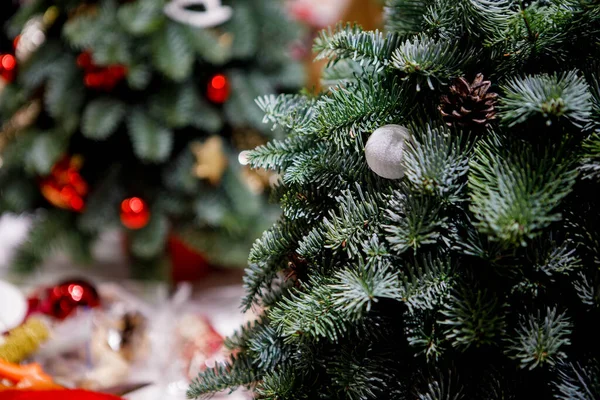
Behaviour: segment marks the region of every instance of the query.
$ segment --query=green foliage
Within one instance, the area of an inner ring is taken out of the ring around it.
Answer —
[[[143,111],[140,108],[132,112],[128,120],[129,133],[132,141],[135,153],[142,161],[151,162],[158,162],[165,161],[170,155],[173,144],[173,132],[166,128],[161,126]]]
[[[519,327],[516,332],[516,337],[509,340],[511,344],[507,350],[509,356],[519,361],[520,367],[532,369],[542,365],[554,365],[558,362],[567,358],[563,348],[571,343],[569,337],[572,331],[572,324],[565,313],[559,314],[556,308],[548,308],[543,316],[539,310],[536,315],[522,316]]]
[[[503,88],[507,93],[502,99],[502,120],[511,127],[527,120],[534,116],[539,115],[545,119],[549,126],[553,120],[566,119],[575,125],[580,127],[589,122],[591,107],[591,95],[586,81],[578,75],[576,71],[572,71],[559,75],[544,75],[533,77],[529,76],[521,79],[515,79],[511,81]]]
[[[563,145],[542,145],[538,147],[512,139],[503,141],[497,136],[491,136],[491,140],[481,142],[475,150],[475,155],[470,164],[472,172],[469,176],[469,188],[471,192],[471,209],[477,219],[477,224],[481,231],[489,235],[494,240],[498,240],[508,246],[525,245],[528,240],[533,238],[555,221],[560,220],[561,216],[555,209],[556,205],[570,193],[577,177],[577,171],[571,168],[570,161],[563,158]]]
[[[109,98],[100,98],[89,103],[86,107],[83,113],[82,126],[82,133],[90,139],[101,140],[105,139],[111,135],[119,126],[127,111],[123,103],[117,100]]]
[[[582,365],[578,363],[561,363],[559,367],[559,379],[555,384],[558,391],[557,399],[564,400],[590,400],[600,395],[600,382],[598,378],[600,374],[599,366],[597,362],[591,362],[586,365]]]
[[[247,328],[230,344],[262,371],[253,391],[258,399],[388,399],[457,400],[594,399],[598,397],[599,346],[589,322],[600,313],[600,250],[597,191],[600,154],[598,73],[595,59],[600,55],[600,3],[595,0],[508,1],[469,0],[389,0],[385,3],[388,32],[365,32],[359,26],[345,25],[321,33],[315,44],[319,59],[329,59],[323,93],[262,97],[258,101],[267,121],[288,134],[250,152],[251,165],[276,171],[281,177],[275,193],[285,213],[254,247],[246,275],[244,307],[261,306],[261,323]],[[373,130],[388,124],[402,124],[411,134],[399,165],[405,176],[397,181],[381,178],[368,168],[364,148]],[[481,106],[479,87],[464,95],[453,83],[460,77],[470,82],[481,72],[498,98]],[[441,96],[456,98],[454,116],[461,123],[447,126],[439,110]],[[473,113],[492,106],[497,113],[484,127],[472,125]]]
[[[441,203],[432,197],[424,195],[410,195],[404,191],[395,191],[389,202],[388,217],[388,221],[384,227],[388,234],[387,238],[391,246],[391,249],[398,253],[403,253],[412,248],[416,252],[421,246],[434,244],[442,237],[443,231],[447,226],[447,221],[443,214],[443,207]]]
[[[407,77],[416,77],[417,81],[417,90],[420,89],[419,83],[425,78],[427,84],[430,89],[434,89],[434,82],[445,82],[450,78],[454,76],[459,76],[461,72],[462,64],[473,55],[469,54],[470,50],[465,51],[447,40],[437,40],[424,36],[416,36],[412,40],[408,39],[401,45],[397,48],[392,57],[393,67],[401,71]]]
[[[316,60],[327,59],[332,63],[340,59],[350,59],[361,62],[362,65],[372,65],[377,69],[386,67],[389,59],[392,53],[398,46],[398,40],[397,36],[393,35],[384,36],[384,34],[378,31],[372,32],[365,32],[359,26],[339,25],[335,33],[332,31],[323,30],[320,35],[315,41],[313,50],[317,53]]]
[[[465,350],[471,346],[492,345],[503,332],[505,324],[502,307],[498,305],[498,300],[494,295],[481,290],[475,290],[467,285],[462,285],[459,291],[452,293],[444,310],[440,313],[446,318],[439,323],[446,326],[446,339],[455,347]]]
[[[268,204],[269,184],[238,164],[238,153],[281,133],[262,123],[263,115],[254,99],[260,95],[276,97],[303,84],[301,63],[291,58],[290,45],[300,33],[297,25],[290,20],[280,0],[226,0],[233,11],[232,18],[216,26],[201,28],[173,20],[164,12],[165,0],[99,0],[89,5],[76,0],[36,0],[23,5],[7,26],[11,40],[26,29],[38,41],[26,58],[20,59],[15,82],[5,86],[0,97],[0,121],[14,120],[22,126],[1,145],[0,164],[1,212],[33,213],[39,209],[55,209],[39,190],[39,182],[49,174],[56,161],[66,156],[80,155],[84,163],[80,172],[89,190],[80,213],[72,212],[72,221],[63,227],[74,237],[63,248],[79,256],[107,229],[125,229],[118,216],[122,199],[136,196],[142,198],[153,212],[148,226],[136,231],[129,231],[133,270],[139,267],[138,276],[150,277],[165,266],[166,238],[171,234],[188,237],[183,239],[215,264],[244,266],[251,243],[276,217],[279,209]],[[215,159],[215,154],[199,154],[191,143],[203,143],[211,134],[223,137],[224,175],[210,181],[196,173],[197,166]],[[216,74],[226,75],[228,96],[223,103],[208,96],[207,88]],[[43,262],[47,253],[28,249],[17,263],[30,270]],[[39,115],[24,118],[23,113],[39,103],[43,106]],[[43,37],[34,26],[48,23],[48,16],[55,11],[57,18],[42,29]],[[76,235],[83,237],[77,245]],[[25,45],[32,40],[24,37]]]
[[[208,399],[215,393],[228,389],[240,386],[251,386],[258,378],[257,372],[250,359],[245,357],[232,357],[227,364],[219,366],[213,369],[208,369],[192,382],[192,384],[187,393],[188,398],[203,398]]]

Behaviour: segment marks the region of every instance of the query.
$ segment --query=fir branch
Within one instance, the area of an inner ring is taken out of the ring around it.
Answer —
[[[357,349],[355,345],[350,348],[344,348],[329,361],[327,367],[328,373],[332,378],[333,385],[332,390],[340,399],[357,400],[378,399],[390,392],[390,387],[394,386],[394,376],[393,371],[385,367],[384,358],[373,352]]]
[[[533,265],[535,270],[540,271],[554,281],[562,276],[567,276],[582,267],[582,261],[577,252],[576,244],[573,240],[569,239],[559,242],[553,238],[551,233],[547,237],[539,238],[531,244],[534,252],[529,258]]]
[[[566,73],[550,75],[528,76],[524,78],[515,78],[502,88],[506,94],[500,98],[501,120],[510,127],[524,122],[536,116],[544,118],[547,125],[563,118],[568,120],[577,127],[581,127],[590,122],[591,110],[592,105],[589,87],[585,80],[578,76],[578,71],[570,71]]]
[[[127,111],[125,105],[118,100],[108,97],[94,99],[85,107],[81,124],[81,130],[84,136],[96,140],[103,140],[108,138],[117,128],[125,116]]]
[[[242,301],[243,310],[248,310],[257,299],[270,284],[278,271],[286,267],[283,262],[288,255],[293,253],[295,243],[300,237],[303,228],[284,221],[278,223],[263,234],[262,238],[257,240],[254,244],[250,252],[249,259],[249,264],[244,277],[244,286],[246,291],[246,295]]]
[[[412,193],[405,189],[394,191],[393,197],[390,199],[387,211],[387,221],[383,227],[388,234],[387,239],[393,250],[399,254],[403,253],[410,249],[416,251],[422,246],[436,243],[443,235],[443,231],[448,228],[447,219],[443,214],[443,207],[441,203],[432,197]]]
[[[415,124],[410,128],[415,137],[415,141],[409,141],[404,161],[407,179],[411,182],[417,192],[427,195],[438,196],[446,201],[453,203],[461,201],[465,198],[466,179],[464,179],[468,171],[468,162],[471,149],[470,144],[464,145],[465,140],[451,132],[447,128],[439,127],[433,127],[428,124]]]
[[[590,277],[585,273],[581,271],[578,275],[578,277],[573,284],[577,294],[582,303],[586,306],[590,308],[596,308],[600,307],[600,283],[597,278]]]
[[[337,282],[330,287],[333,291],[333,303],[337,310],[348,318],[355,320],[361,319],[365,314],[370,312],[374,304],[381,298],[399,299],[400,285],[397,273],[394,273],[389,265],[382,265],[377,268],[372,267],[367,268],[359,263],[358,267],[347,269],[338,272],[334,275]]]
[[[386,30],[397,33],[401,35],[415,34],[422,31],[425,15],[428,9],[434,1],[432,0],[387,0],[386,5],[384,9],[386,25]]]
[[[305,340],[315,340],[326,339],[332,341],[338,340],[343,333],[347,331],[350,321],[339,312],[334,302],[332,285],[336,283],[333,279],[313,274],[308,280],[305,291],[292,290],[290,294],[271,309],[269,316],[278,333],[289,343]]]
[[[593,400],[600,397],[600,366],[596,359],[585,364],[570,362],[560,362],[558,369],[558,379],[553,383],[558,391],[556,398],[560,400]]]
[[[571,191],[577,175],[577,170],[571,168],[571,163],[563,158],[564,150],[562,145],[535,146],[514,140],[502,140],[497,136],[491,136],[491,140],[481,142],[475,150],[475,157],[470,163],[469,188],[471,192],[471,210],[477,218],[476,225],[480,232],[490,235],[490,239],[500,241],[507,246],[525,245],[527,241],[535,237],[551,223],[561,218],[556,208]]]
[[[261,382],[257,385],[256,392],[261,400],[312,400],[311,394],[306,392],[311,392],[311,388],[304,386],[301,379],[298,375],[297,371],[291,368],[283,368],[266,373]]]
[[[262,371],[268,372],[285,366],[293,361],[293,355],[296,349],[289,344],[284,342],[283,338],[279,336],[272,324],[260,323],[255,325],[252,333],[248,339],[248,354],[252,355],[256,366]]]
[[[387,80],[377,80],[369,77],[366,81],[359,80],[356,84],[344,86],[339,85],[330,89],[329,93],[319,98],[315,107],[316,111],[315,130],[319,137],[333,141],[339,148],[355,146],[362,136],[387,123],[400,123],[401,116],[408,108],[408,100],[400,83],[394,78]]]
[[[187,392],[188,399],[210,399],[214,394],[228,389],[233,390],[239,386],[250,387],[260,380],[260,374],[250,358],[244,355],[232,356],[226,364],[219,364],[214,368],[206,370],[193,380]]]
[[[193,47],[182,25],[171,21],[167,21],[164,28],[154,33],[152,37],[152,58],[155,68],[171,79],[177,82],[181,82],[191,75],[194,62],[194,52]]]
[[[449,369],[447,373],[439,372],[434,376],[429,377],[426,382],[426,387],[415,392],[416,399],[421,400],[466,400],[467,396],[465,392],[465,388],[461,382],[460,377],[455,370]]]
[[[505,316],[496,296],[484,290],[475,291],[466,284],[455,291],[450,297],[448,302],[444,304],[444,308],[441,312],[445,319],[437,322],[445,327],[446,338],[452,345],[464,351],[472,346],[479,347],[485,345],[492,345],[504,334],[505,324]]]
[[[132,141],[135,154],[142,162],[152,162],[156,163],[164,161],[168,158],[171,152],[173,144],[173,132],[157,123],[145,112],[140,108],[136,108],[130,115],[127,121],[128,125],[128,131]]]
[[[596,132],[585,139],[582,145],[582,157],[579,169],[582,173],[582,179],[594,179],[598,180],[600,177],[600,132]]]
[[[417,81],[417,91],[420,90],[422,80],[425,80],[430,89],[434,90],[434,81],[443,83],[454,77],[462,75],[462,67],[464,63],[472,57],[472,50],[465,51],[453,43],[443,40],[438,41],[423,35],[406,40],[403,44],[402,43],[394,53],[392,59],[394,67],[404,73],[406,77],[416,77]]]
[[[323,30],[315,40],[313,50],[317,53],[316,60],[328,59],[330,65],[335,64],[338,60],[349,59],[357,61],[366,66],[371,65],[378,71],[386,67],[393,52],[399,45],[398,35],[390,34],[385,35],[378,31],[364,31],[360,26],[348,24],[344,25],[341,24],[336,27],[335,31],[330,30]]]
[[[569,338],[573,326],[570,320],[565,313],[559,314],[556,308],[547,308],[544,316],[539,309],[536,315],[521,316],[519,326],[515,331],[516,337],[509,337],[507,340],[509,345],[506,351],[507,355],[513,359],[518,360],[521,368],[533,369],[546,364],[552,366],[567,357],[563,347],[570,345],[571,342]]]
[[[431,310],[435,308],[446,301],[450,291],[456,283],[457,275],[457,268],[448,258],[442,255],[432,256],[431,254],[419,261],[408,263],[402,268],[400,277],[401,287],[398,294],[399,299],[405,303],[411,313],[415,313],[419,310]]]
[[[438,328],[436,321],[432,314],[426,311],[416,310],[405,312],[403,316],[405,323],[405,331],[409,345],[416,351],[415,356],[425,355],[426,362],[434,363],[441,359],[446,350],[445,345],[445,339],[442,330]]]
[[[305,150],[310,146],[310,142],[294,136],[290,136],[283,140],[279,140],[275,139],[264,145],[260,146],[253,150],[248,155],[248,160],[251,166],[255,168],[261,168],[274,170],[278,173],[288,168],[293,162],[297,153]]]
[[[91,262],[91,240],[92,236],[76,232],[73,228],[72,223],[72,217],[69,213],[61,211],[53,211],[40,216],[34,221],[33,225],[30,229],[27,240],[18,247],[11,266],[17,271],[22,272],[30,272],[41,265],[40,264],[50,256],[61,250],[68,250],[76,262],[87,263]]]
[[[361,187],[357,183],[356,188],[356,193],[352,193],[350,190],[345,191],[340,197],[336,199],[338,203],[338,208],[337,212],[331,211],[328,217],[324,218],[322,226],[323,237],[324,239],[323,246],[330,249],[346,251],[349,258],[353,259],[360,253],[362,242],[370,238],[374,230],[379,225],[380,213],[378,204],[384,200],[380,197],[378,198],[362,191]]]
[[[314,111],[313,107],[316,99],[303,95],[296,95],[282,94],[278,96],[270,95],[257,98],[256,102],[265,115],[263,119],[264,123],[272,123],[274,128],[281,126],[287,129],[292,130],[299,128],[301,129],[309,125],[314,116]]]

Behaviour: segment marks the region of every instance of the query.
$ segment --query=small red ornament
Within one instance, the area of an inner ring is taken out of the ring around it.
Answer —
[[[127,74],[127,68],[121,65],[116,64],[103,67],[94,64],[93,57],[89,51],[85,51],[77,56],[77,65],[85,71],[84,80],[85,86],[94,89],[107,91],[111,91]]]
[[[62,320],[66,318],[73,313],[76,308],[81,307],[87,307],[92,308],[100,306],[100,298],[97,291],[93,285],[83,280],[75,279],[61,282],[57,285],[43,290],[41,294],[29,298],[29,314],[38,313],[49,315],[57,319]]]
[[[229,97],[230,93],[230,87],[229,82],[226,76],[222,74],[218,74],[213,76],[210,80],[208,84],[207,92],[207,96],[210,101],[217,104],[222,104],[226,102]]]
[[[57,207],[79,212],[83,210],[85,206],[84,198],[88,192],[88,186],[85,180],[81,176],[79,172],[83,164],[83,160],[81,156],[65,156],[53,166],[50,175],[42,179],[40,183],[40,189],[43,196],[52,204]]]
[[[13,82],[16,76],[16,72],[17,64],[16,58],[11,54],[0,54],[0,75],[5,81],[9,83]]]
[[[148,224],[150,217],[150,211],[145,201],[137,197],[132,197],[122,200],[120,217],[122,224],[127,228],[135,230],[143,228]]]
[[[189,281],[197,281],[201,280],[211,273],[212,268],[209,262],[205,256],[196,250],[187,245],[175,235],[171,234],[168,239],[167,246],[170,262],[171,260],[171,278],[174,283]]]

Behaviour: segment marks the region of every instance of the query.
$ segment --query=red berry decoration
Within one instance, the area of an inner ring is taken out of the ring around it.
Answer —
[[[229,82],[226,76],[222,74],[218,74],[213,76],[210,80],[208,84],[207,92],[207,96],[210,101],[217,104],[222,104],[226,102],[229,97],[230,93],[230,87]]]
[[[9,83],[13,82],[16,76],[16,72],[17,62],[15,57],[11,54],[0,54],[0,77],[4,79],[5,81]]]
[[[140,229],[146,226],[150,218],[150,212],[148,206],[145,201],[137,197],[133,197],[122,200],[120,217],[122,224],[127,228],[135,230]]]
[[[96,289],[93,285],[86,281],[77,279],[73,279],[64,281],[55,286],[43,290],[41,294],[35,297],[29,299],[30,308],[29,313],[42,313],[51,316],[62,321],[70,315],[79,307],[85,307],[92,308],[100,306],[100,298]]]
[[[94,63],[93,58],[90,52],[87,51],[80,54],[77,58],[77,65],[85,71],[84,79],[84,83],[86,87],[98,90],[111,91],[121,80],[125,78],[127,71],[126,67],[117,64],[104,67],[98,66]]]
[[[79,172],[83,164],[83,159],[79,156],[65,156],[53,166],[50,175],[42,179],[40,183],[40,189],[43,196],[53,205],[57,207],[74,211],[79,212],[83,210],[85,206],[84,199],[88,192],[88,186],[85,180],[81,176]]]

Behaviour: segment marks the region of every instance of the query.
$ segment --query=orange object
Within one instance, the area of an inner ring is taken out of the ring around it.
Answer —
[[[121,398],[113,395],[91,392],[83,390],[68,390],[54,391],[50,390],[36,391],[21,391],[9,390],[0,392],[0,399],[5,400],[121,400]]]
[[[0,360],[0,378],[6,379],[14,384],[14,386],[8,387],[4,387],[4,389],[16,389],[20,390],[24,389],[29,390],[60,390],[65,388],[55,383],[54,382],[51,377],[44,373],[40,365],[35,363],[24,365],[15,364]],[[3,392],[2,399],[5,398]],[[3,388],[0,385],[0,390]]]
[[[66,155],[53,166],[50,175],[43,178],[40,182],[40,189],[43,196],[53,205],[57,207],[74,211],[81,212],[85,206],[85,201],[84,199],[88,192],[88,186],[85,180],[81,177],[80,172],[83,162],[82,157],[77,155],[73,156]]]

